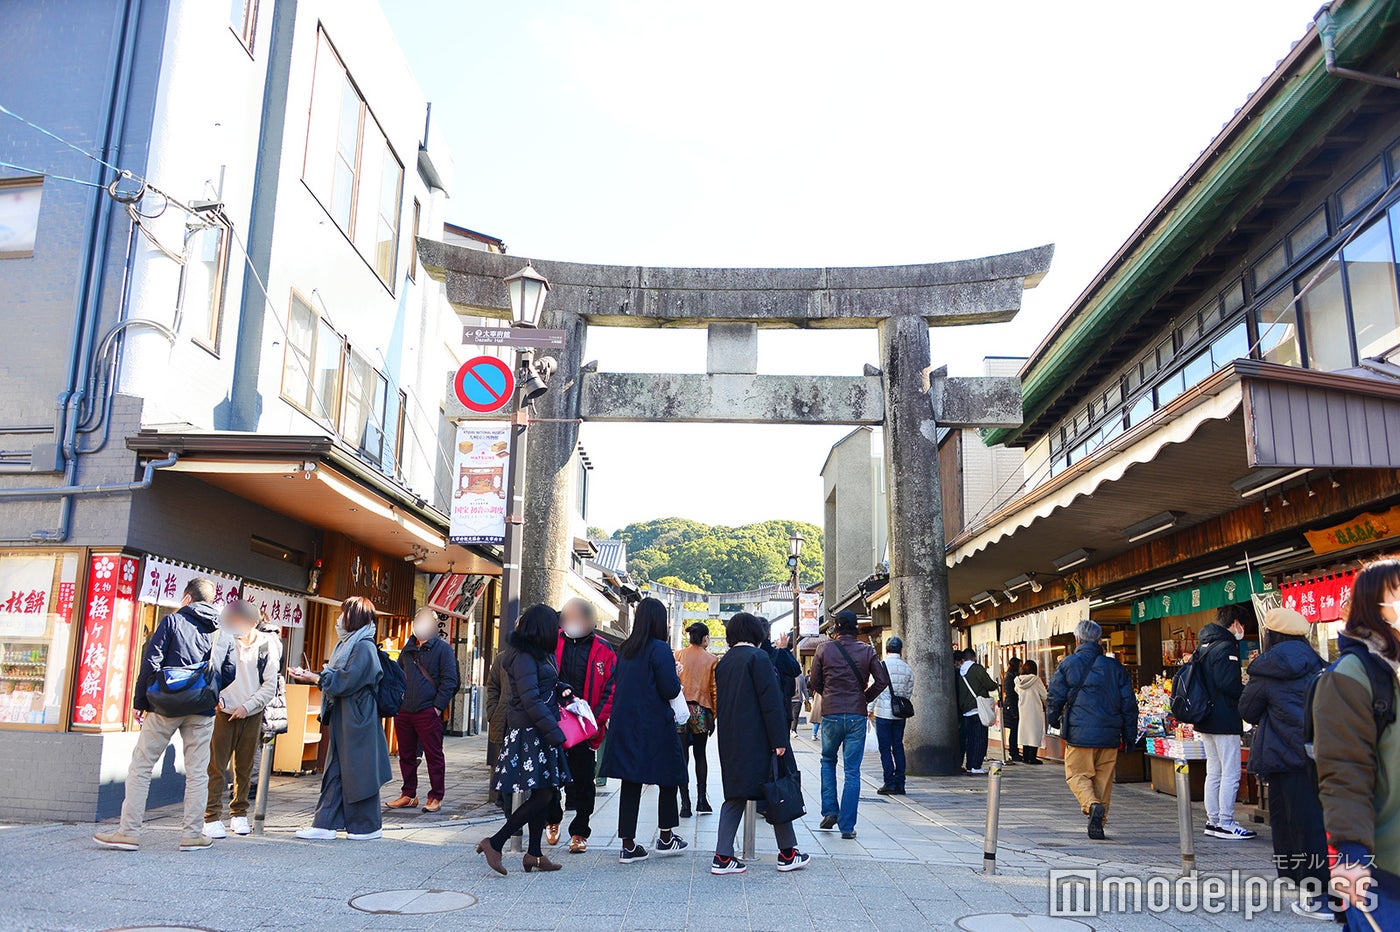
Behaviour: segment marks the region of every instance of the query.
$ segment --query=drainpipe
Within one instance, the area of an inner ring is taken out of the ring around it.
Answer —
[[[83,486],[69,485],[44,488],[22,488],[0,489],[0,500],[11,499],[36,499],[60,497],[67,501],[77,496],[106,495],[147,490],[151,486],[156,470],[174,466],[179,460],[179,454],[170,451],[164,459],[146,461],[142,478],[134,482]],[[48,540],[40,535],[44,532],[36,532],[34,540]]]
[[[1326,71],[1334,76],[1394,89],[1400,89],[1400,78],[1374,74],[1338,66],[1336,61],[1335,38],[1338,27],[1332,18],[1328,8],[1324,7],[1319,13],[1315,21],[1318,26]]]

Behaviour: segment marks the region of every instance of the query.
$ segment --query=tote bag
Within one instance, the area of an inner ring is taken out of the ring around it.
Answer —
[[[773,755],[771,765],[772,779],[760,786],[767,806],[763,817],[768,823],[776,825],[796,821],[806,814],[802,792],[800,775],[789,751],[784,756]]]

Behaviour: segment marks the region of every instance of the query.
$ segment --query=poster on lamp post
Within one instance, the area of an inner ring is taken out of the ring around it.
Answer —
[[[506,422],[477,422],[465,421],[458,424],[453,479],[450,521],[450,543],[465,545],[504,544],[506,518],[506,490],[510,423]]]
[[[818,635],[820,628],[820,622],[819,611],[822,597],[820,593],[800,593],[799,598],[799,636],[804,637]]]

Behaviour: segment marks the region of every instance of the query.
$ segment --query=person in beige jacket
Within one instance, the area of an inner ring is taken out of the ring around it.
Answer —
[[[719,659],[708,650],[709,628],[704,622],[696,622],[687,627],[688,646],[675,653],[683,694],[691,712],[690,721],[683,727],[682,742],[688,760],[693,753],[697,785],[694,811],[702,815],[714,812],[707,798],[708,765],[706,751],[708,738],[714,731],[717,702],[716,667]],[[692,815],[689,784],[681,786],[681,817],[688,818]]]
[[[1047,688],[1038,674],[1037,666],[1034,660],[1026,660],[1021,667],[1021,672],[1014,680],[1017,695],[1019,719],[1015,742],[1020,745],[1022,762],[1034,765],[1044,764],[1038,758],[1038,751],[1046,735],[1045,703],[1047,696]]]

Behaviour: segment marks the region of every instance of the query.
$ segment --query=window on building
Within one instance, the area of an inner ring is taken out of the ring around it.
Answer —
[[[405,434],[407,426],[406,409],[406,394],[401,389],[397,394],[397,406],[395,418],[396,423],[393,447],[394,460],[392,472],[396,475],[401,475],[404,461],[403,454],[405,442]]]
[[[1261,290],[1278,277],[1288,267],[1288,261],[1284,246],[1281,242],[1257,261],[1253,270],[1255,291]]]
[[[1254,310],[1254,314],[1260,358],[1270,362],[1286,365],[1302,366],[1298,345],[1292,290],[1289,286]]]
[[[1211,350],[1207,348],[1191,359],[1182,370],[1183,383],[1187,387],[1194,386],[1206,378],[1214,371],[1212,363]]]
[[[184,282],[180,312],[180,330],[213,351],[218,352],[228,261],[229,228],[222,223],[216,222],[190,233],[186,251],[186,262],[183,268]]]
[[[1242,280],[1237,279],[1223,292],[1221,297],[1223,304],[1223,317],[1227,317],[1232,312],[1243,306],[1244,302],[1244,289]]]
[[[231,0],[230,17],[230,27],[241,43],[251,54],[254,46],[258,5],[258,0]]]
[[[311,415],[334,425],[337,421],[344,342],[337,332],[299,295],[293,295],[289,317],[282,386],[283,397]]]
[[[359,167],[359,143],[362,109],[357,92],[347,76],[343,76],[338,86],[340,102],[335,141],[332,186],[330,193],[331,215],[347,234],[352,233],[354,217],[355,197]]]
[[[1249,354],[1248,330],[1245,321],[1241,319],[1232,327],[1215,338],[1211,343],[1212,371],[1219,370],[1237,359],[1248,358]]]
[[[1372,199],[1385,188],[1384,168],[1378,159],[1340,191],[1338,202],[1342,219],[1348,219],[1365,207]]]
[[[1151,392],[1146,392],[1134,403],[1127,415],[1129,427],[1133,427],[1148,419],[1155,409],[1153,397]]]
[[[341,435],[350,445],[358,449],[364,449],[367,429],[372,416],[371,410],[374,403],[375,389],[374,383],[377,373],[364,357],[352,350],[346,357],[344,376],[344,397],[341,409],[340,427]]]
[[[1400,343],[1400,304],[1397,300],[1397,280],[1393,238],[1400,229],[1400,204],[1391,208],[1389,217],[1369,227],[1344,249],[1343,255],[1358,357],[1365,358],[1383,355]]]
[[[412,241],[410,245],[410,264],[408,275],[409,281],[416,281],[418,265],[416,247],[416,242],[420,232],[421,210],[421,205],[416,197],[412,202],[412,218],[411,229]]]
[[[1291,261],[1301,260],[1309,250],[1318,245],[1326,239],[1328,232],[1327,217],[1325,208],[1321,208],[1306,220],[1289,236],[1288,241]]]
[[[381,279],[386,282],[393,282],[395,277],[398,248],[400,204],[403,170],[386,144],[384,151],[384,160],[382,165],[375,253],[375,267]]]
[[[39,213],[42,194],[42,178],[21,178],[17,179],[0,179],[0,258],[23,258],[33,256],[35,248]]]
[[[1304,333],[1307,363],[1310,368],[1326,371],[1335,371],[1352,366],[1352,354],[1342,281],[1340,263],[1335,257],[1301,276],[1296,283],[1300,289],[1311,282],[1312,287],[1301,297],[1298,303]]]

